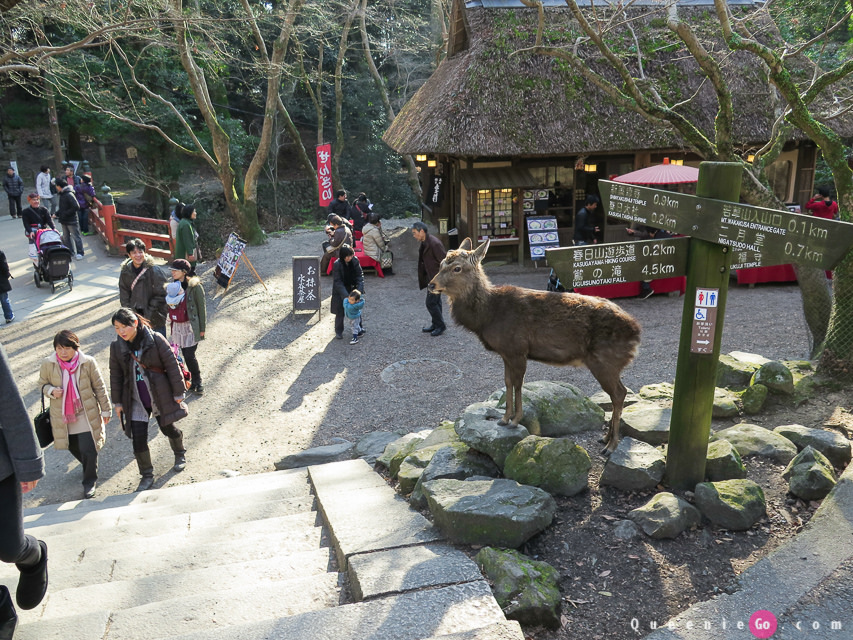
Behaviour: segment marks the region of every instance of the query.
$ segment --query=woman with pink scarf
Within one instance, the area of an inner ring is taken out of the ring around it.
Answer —
[[[110,420],[112,409],[102,376],[95,360],[81,351],[78,337],[69,330],[62,330],[53,338],[54,353],[42,362],[38,383],[44,396],[50,398],[50,413],[55,449],[68,449],[82,465],[84,498],[94,498],[97,478],[97,464],[98,453],[105,441],[105,425]]]

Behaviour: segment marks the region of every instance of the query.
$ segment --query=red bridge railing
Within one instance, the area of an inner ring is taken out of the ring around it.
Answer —
[[[145,244],[147,253],[153,256],[170,260],[174,254],[174,241],[171,236],[170,231],[169,221],[117,213],[116,208],[107,186],[101,199],[102,205],[97,211],[89,209],[90,223],[104,240],[108,246],[110,253],[121,254],[125,252],[124,246],[130,238],[138,238]],[[133,223],[151,225],[155,228],[162,229],[163,233],[126,228],[124,223]]]

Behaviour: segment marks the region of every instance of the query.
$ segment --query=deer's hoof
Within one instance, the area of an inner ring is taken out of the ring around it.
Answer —
[[[506,426],[510,422],[509,420],[505,418],[501,418],[498,422],[497,424],[500,426]]]

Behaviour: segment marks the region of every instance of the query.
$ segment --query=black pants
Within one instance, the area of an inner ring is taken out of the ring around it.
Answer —
[[[200,385],[202,382],[199,365],[196,356],[196,352],[198,344],[191,347],[181,347],[181,352],[188,370],[191,375],[191,382],[195,385]]]
[[[149,421],[131,421],[131,431],[134,453],[141,453],[149,450],[148,443],[148,435]],[[162,425],[158,416],[157,421],[161,433],[169,438],[178,438],[182,437],[182,432],[173,425],[175,424]]]
[[[35,566],[41,558],[41,549],[36,539],[32,536],[24,534],[22,507],[22,496],[19,482],[13,473],[0,482],[0,561],[17,564],[19,569],[27,569]]]
[[[16,196],[8,195],[9,209],[10,216],[14,217],[16,216],[20,217],[22,212],[21,201],[21,195]]]
[[[98,454],[93,437],[91,433],[83,433],[81,434],[69,434],[69,452],[81,463],[83,470],[83,477],[82,484],[86,486],[94,486],[98,478],[97,467],[98,469]]]
[[[431,317],[431,324],[436,329],[445,329],[446,327],[442,314],[442,308],[441,295],[427,292],[426,297],[426,307]]]
[[[339,311],[341,312],[335,314],[335,319],[334,326],[336,335],[342,336],[344,329],[344,319],[345,315],[343,311]]]

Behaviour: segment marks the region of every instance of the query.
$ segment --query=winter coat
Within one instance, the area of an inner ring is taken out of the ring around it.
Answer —
[[[826,200],[822,197],[817,197],[809,200],[805,207],[812,215],[827,219],[836,219],[837,217],[839,208],[837,202],[830,200]]]
[[[348,298],[343,299],[343,304],[346,317],[352,319],[360,317],[362,315],[362,311],[365,301],[363,296],[359,301],[354,304],[350,303]]]
[[[49,172],[40,172],[36,178],[36,190],[41,198],[49,200],[53,197],[53,193],[51,191],[51,176]]]
[[[22,196],[24,189],[24,184],[20,176],[16,173],[11,176],[7,173],[4,178],[3,185],[4,189],[9,196]]]
[[[347,298],[349,294],[354,288],[364,293],[364,280],[362,268],[357,258],[354,255],[348,264],[343,260],[338,260],[334,263],[332,272],[333,278],[333,286],[331,300],[331,312],[334,314],[344,314],[343,300]]]
[[[111,416],[112,408],[107,395],[104,381],[95,359],[79,351],[78,388],[84,411],[92,434],[96,448],[99,452],[105,442],[105,431],[102,418]],[[64,397],[56,399],[49,394],[56,388],[62,389],[62,372],[55,353],[42,361],[38,384],[44,396],[50,398],[50,413],[55,449],[68,450],[69,437],[68,429],[63,417]]]
[[[170,280],[159,266],[155,265],[152,257],[147,255],[142,267],[147,268],[146,273],[140,277],[135,286],[131,289],[133,283],[137,276],[134,270],[132,260],[129,258],[122,263],[119,279],[120,305],[126,307],[130,307],[151,322],[153,327],[165,327],[167,312],[165,297],[165,284]]]
[[[9,281],[12,277],[9,269],[7,260],[4,252],[0,251],[0,292],[8,293],[12,288],[11,284]]]
[[[59,200],[56,215],[59,222],[63,224],[79,224],[78,215],[79,205],[71,186],[67,186],[63,188],[58,196]]]
[[[194,264],[198,258],[196,251],[197,247],[196,234],[190,218],[185,218],[180,220],[176,235],[174,259],[184,259]]]
[[[35,226],[40,229],[48,229],[46,228],[56,229],[48,210],[43,205],[35,208],[29,206],[22,210],[21,215],[23,226],[25,230],[25,234],[29,236],[32,232],[32,227]]]
[[[330,241],[329,248],[334,256],[338,255],[337,251],[344,243],[354,248],[352,233],[347,225],[341,225],[336,228]]]
[[[91,200],[87,199],[86,194],[93,200],[95,196],[95,191],[93,185],[81,182],[80,184],[75,185],[74,190],[75,196],[80,209],[89,209]]]
[[[184,379],[173,351],[165,337],[141,325],[139,331],[143,333],[140,345],[138,359],[144,365],[143,374],[147,380],[156,414],[162,427],[173,423],[187,416],[187,408],[184,402],[177,403],[174,398],[183,398],[185,391]],[[131,416],[133,400],[133,388],[136,383],[136,363],[133,359],[130,344],[118,336],[110,345],[110,396],[115,406],[120,406],[126,414],[126,420]],[[154,371],[152,367],[164,372]]]
[[[0,420],[0,480],[4,480],[13,474],[18,482],[29,482],[38,480],[44,477],[44,464],[42,451],[36,439],[33,424],[15,383],[4,348],[0,344]],[[10,514],[4,512],[0,517],[9,518]]]
[[[194,276],[186,279],[187,286],[185,290],[185,298],[189,320],[193,331],[195,341],[198,342],[203,339],[201,333],[206,332],[206,303],[205,294],[199,278]],[[164,284],[164,292],[166,287],[170,283]]]
[[[341,201],[336,198],[328,207],[328,213],[335,214],[346,220],[349,220],[351,216],[351,207],[346,200]]]
[[[427,233],[425,240],[421,243],[419,248],[418,275],[419,289],[425,289],[429,283],[438,273],[440,265],[446,254],[446,250],[440,240],[436,237]]]
[[[381,260],[381,253],[387,250],[388,243],[380,228],[370,223],[366,223],[362,230],[363,235],[362,240],[363,250],[365,254],[378,262]]]

